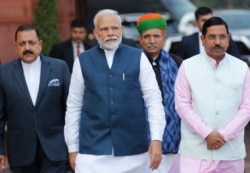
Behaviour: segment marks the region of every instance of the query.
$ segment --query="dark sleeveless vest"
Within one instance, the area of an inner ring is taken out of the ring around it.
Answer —
[[[121,156],[139,154],[148,151],[147,126],[147,122],[145,114],[145,107],[139,82],[141,50],[121,44],[117,50],[114,57],[112,68],[110,69],[106,61],[104,50],[97,46],[81,54],[79,58],[85,84],[85,88],[83,101],[82,112],[80,123],[79,143],[79,152],[83,154],[104,155],[109,155],[113,153],[117,156]]]

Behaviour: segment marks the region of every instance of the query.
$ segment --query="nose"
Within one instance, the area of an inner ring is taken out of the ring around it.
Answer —
[[[214,41],[216,43],[214,44],[219,44],[221,40],[219,37],[216,37]]]
[[[109,35],[113,35],[114,33],[113,29],[112,28],[108,28],[107,33]]]
[[[26,42],[25,45],[25,50],[29,50],[30,48],[30,46],[28,42]]]
[[[155,39],[154,35],[150,35],[149,40],[150,43],[154,43],[156,39]]]

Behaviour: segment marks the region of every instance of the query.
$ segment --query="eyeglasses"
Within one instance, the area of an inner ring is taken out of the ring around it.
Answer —
[[[161,37],[162,39],[162,35],[160,34],[153,34],[155,35],[145,34],[147,35],[142,35],[142,38],[146,40],[152,39],[150,38],[152,37],[156,40],[160,39]]]
[[[209,34],[208,37],[208,39],[213,41],[217,39],[215,38],[219,38],[219,40],[223,40],[227,39],[227,34],[221,34],[217,35],[213,34]]]

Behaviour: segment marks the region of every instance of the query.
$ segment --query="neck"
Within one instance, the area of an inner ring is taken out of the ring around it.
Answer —
[[[224,56],[216,56],[212,57],[216,62],[216,64],[220,64],[218,63],[225,57],[225,53]]]
[[[158,54],[146,54],[149,58],[154,59],[158,57],[160,55]]]

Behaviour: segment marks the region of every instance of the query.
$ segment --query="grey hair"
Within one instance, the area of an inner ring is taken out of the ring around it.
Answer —
[[[97,27],[97,19],[102,16],[105,15],[116,15],[119,21],[120,21],[120,25],[122,22],[121,17],[119,15],[117,11],[110,9],[102,9],[104,10],[100,10],[94,17],[94,20],[93,20],[95,28]]]

